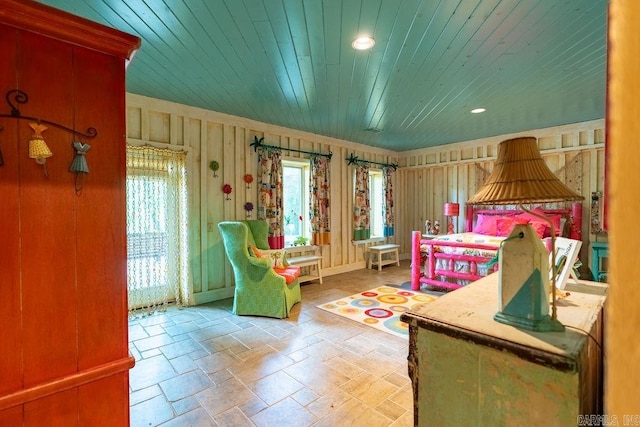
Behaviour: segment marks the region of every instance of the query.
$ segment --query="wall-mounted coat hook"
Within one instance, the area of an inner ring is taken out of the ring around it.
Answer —
[[[0,114],[0,118],[8,118],[30,120],[38,123],[55,127],[77,136],[88,139],[93,138],[97,135],[97,130],[93,127],[89,127],[86,133],[80,132],[55,122],[35,117],[22,115],[18,107],[18,104],[25,104],[28,102],[29,98],[26,92],[18,89],[12,89],[5,94],[5,99],[10,108],[10,114]]]

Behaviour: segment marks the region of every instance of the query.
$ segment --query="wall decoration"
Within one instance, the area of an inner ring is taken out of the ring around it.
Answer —
[[[218,176],[216,173],[219,169],[220,168],[220,164],[217,161],[213,160],[209,163],[209,167],[213,172],[213,176],[214,178]]]
[[[254,207],[253,203],[251,202],[246,202],[244,205],[244,209],[246,212],[246,217],[249,218],[251,217],[251,212],[253,211]]]
[[[29,147],[28,149],[29,157],[35,160],[37,164],[42,165],[45,176],[49,176],[46,167],[46,159],[53,156],[52,152],[47,145],[42,134],[49,127],[36,123],[29,123],[29,126],[33,129],[34,133],[29,140]]]
[[[77,136],[88,139],[96,137],[98,133],[94,127],[89,127],[86,134],[55,122],[36,117],[28,116],[22,114],[17,105],[27,103],[29,99],[27,92],[17,89],[9,90],[5,95],[5,99],[10,108],[10,114],[0,114],[0,118],[7,118],[21,120],[29,120],[33,122],[28,125],[35,131],[29,141],[29,157],[34,159],[37,163],[42,165],[45,176],[48,176],[46,165],[46,159],[53,155],[43,138],[41,134],[51,126],[60,129]],[[0,154],[0,166],[4,164],[1,152]],[[0,130],[2,130],[3,126],[0,126]]]
[[[75,151],[75,155],[69,170],[74,173],[89,173],[89,170],[85,156],[86,152],[90,149],[91,146],[77,141],[73,141],[72,145]]]
[[[602,208],[602,204],[600,201],[603,196],[602,192],[591,192],[591,206],[590,210],[591,216],[591,233],[598,235],[606,235],[607,233],[603,228],[600,220]]]
[[[251,188],[251,185],[249,185],[253,182],[254,178],[252,174],[245,174],[243,177],[244,182],[247,184],[247,189]]]
[[[69,170],[71,172],[76,174],[76,180],[75,185],[76,193],[79,194],[82,188],[82,174],[86,174],[89,173],[89,170],[85,156],[87,151],[89,150],[91,146],[77,141],[73,141],[72,146],[75,151],[75,155]]]
[[[230,200],[230,198],[229,196],[232,192],[232,188],[230,184],[225,184],[222,186],[222,190],[223,192],[226,196],[225,200]]]

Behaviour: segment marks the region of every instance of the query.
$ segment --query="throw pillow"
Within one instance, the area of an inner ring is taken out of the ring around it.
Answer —
[[[283,249],[278,249],[274,250],[259,250],[260,255],[255,254],[257,257],[270,259],[273,267],[278,268],[285,268],[284,262],[286,251]]]
[[[497,222],[498,216],[490,215],[478,214],[476,224],[473,229],[473,232],[479,234],[495,236],[497,235]]]
[[[550,236],[551,232],[549,224],[542,219],[534,215],[527,212],[524,212],[517,215],[518,218],[527,219],[532,225],[541,238]],[[560,236],[562,232],[561,225],[561,215],[547,215],[543,209],[539,207],[537,207],[531,210],[534,213],[548,219],[552,222],[555,229],[556,236]]]

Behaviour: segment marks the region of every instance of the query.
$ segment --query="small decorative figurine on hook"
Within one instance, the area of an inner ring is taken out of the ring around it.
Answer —
[[[252,183],[254,179],[252,174],[245,174],[243,177],[244,182],[248,185],[246,187],[247,189],[251,188],[251,183]]]
[[[76,180],[75,187],[76,193],[80,193],[82,189],[82,174],[88,174],[89,170],[85,156],[87,152],[91,146],[77,141],[73,141],[72,145],[75,151],[75,155],[69,170],[71,172],[76,174]]]
[[[218,162],[214,160],[213,160],[209,163],[209,167],[213,172],[213,176],[215,179],[218,175],[215,173],[219,170],[220,166]]]
[[[253,211],[254,207],[253,203],[251,202],[246,202],[244,205],[244,209],[246,212],[246,217],[249,218],[251,217],[251,212]]]
[[[230,198],[229,196],[232,192],[232,188],[230,184],[225,184],[222,186],[222,190],[223,192],[226,196],[226,200],[230,200]]]
[[[46,166],[46,159],[53,155],[43,138],[42,133],[49,128],[48,127],[38,123],[29,123],[29,126],[33,129],[34,133],[29,141],[29,158],[35,159],[36,163],[43,166],[44,175],[48,177],[48,172]]]

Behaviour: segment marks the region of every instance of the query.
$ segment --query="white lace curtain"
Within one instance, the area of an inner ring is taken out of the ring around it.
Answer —
[[[188,305],[190,294],[189,288],[187,230],[186,152],[176,151],[148,146],[127,146],[127,178],[126,183],[127,205],[127,272],[129,305],[130,315],[148,314],[165,309],[170,302],[175,302],[177,306]]]

